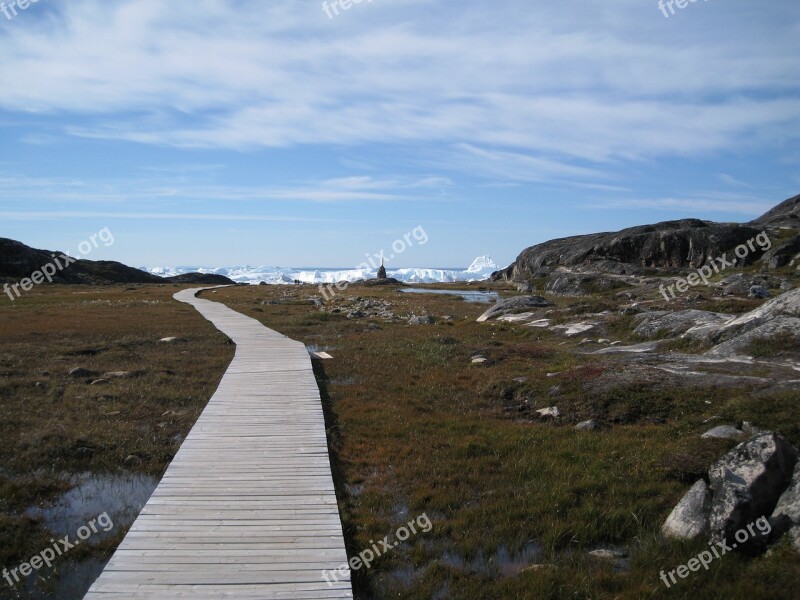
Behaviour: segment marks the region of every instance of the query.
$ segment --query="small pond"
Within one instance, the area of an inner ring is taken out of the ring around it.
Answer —
[[[433,294],[452,295],[461,297],[464,301],[474,303],[482,303],[487,304],[494,303],[500,300],[500,296],[497,292],[481,291],[458,290],[425,289],[423,288],[401,288],[400,293]]]

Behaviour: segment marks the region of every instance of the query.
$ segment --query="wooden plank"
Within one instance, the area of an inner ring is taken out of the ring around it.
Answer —
[[[340,518],[331,474],[323,412],[309,353],[300,343],[267,328],[256,321],[215,302],[195,298],[199,288],[176,293],[175,299],[190,304],[236,343],[236,354],[212,398],[185,440],[149,501],[85,598],[91,600],[192,598],[200,600],[222,598],[297,600],[353,598],[348,571],[327,582],[322,570],[334,571],[347,562]]]

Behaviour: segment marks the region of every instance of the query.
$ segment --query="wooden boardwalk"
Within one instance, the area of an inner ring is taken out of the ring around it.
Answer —
[[[175,299],[190,304],[236,343],[236,353],[218,388],[184,442],[149,501],[85,598],[92,600],[194,598],[295,599],[352,598],[350,579],[329,585],[322,577],[322,569],[332,570],[348,561],[331,473],[321,400],[308,353],[302,345],[219,303],[196,298],[197,288],[176,293]]]

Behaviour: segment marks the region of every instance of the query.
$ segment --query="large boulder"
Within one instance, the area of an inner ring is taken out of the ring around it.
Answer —
[[[544,268],[580,266],[592,266],[595,271],[609,272],[609,265],[627,265],[634,268],[665,268],[669,269],[698,268],[727,253],[731,253],[735,247],[755,238],[763,230],[747,225],[713,223],[695,219],[686,219],[630,228],[617,232],[586,235],[554,240],[528,248],[521,253],[513,265],[492,275],[493,279],[526,280]],[[759,250],[747,256],[741,263],[753,263],[764,253]],[[627,271],[618,267],[613,272]]]
[[[738,445],[711,466],[709,473],[710,487],[713,493],[709,524],[712,541],[734,540],[736,532],[772,514],[778,500],[790,481],[798,456],[798,450],[775,433],[766,433]],[[764,541],[751,538],[746,545],[749,549]]]
[[[551,303],[539,296],[518,296],[499,301],[477,318],[477,322],[483,322],[503,315],[527,311],[532,308],[551,307]]]
[[[669,539],[684,540],[693,540],[707,533],[711,504],[711,493],[705,481],[701,479],[695,483],[674,508],[663,525],[661,530],[664,537]]]

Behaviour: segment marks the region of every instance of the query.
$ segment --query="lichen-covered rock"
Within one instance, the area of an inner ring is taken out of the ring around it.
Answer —
[[[695,483],[674,508],[663,525],[661,531],[664,538],[680,540],[691,540],[696,539],[707,532],[711,505],[711,493],[705,481],[701,479]]]
[[[538,308],[551,306],[551,303],[539,296],[519,296],[499,301],[481,315],[476,322],[484,322],[490,319],[498,317],[502,315],[523,312],[531,308]]]
[[[736,532],[759,519],[770,516],[790,480],[798,457],[798,450],[777,434],[768,433],[741,443],[711,466],[709,473],[710,485],[713,495],[709,525],[713,541],[732,540]],[[758,540],[751,540],[753,546]]]

